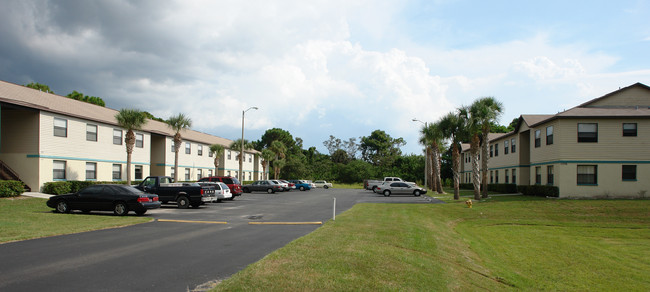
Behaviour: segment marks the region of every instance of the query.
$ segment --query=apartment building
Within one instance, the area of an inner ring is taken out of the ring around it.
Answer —
[[[521,115],[516,129],[512,132],[490,138],[490,151],[488,179],[490,183],[514,183],[520,185],[550,185],[559,187],[560,197],[650,197],[650,87],[639,82],[554,115]],[[463,146],[463,182],[471,182],[471,166],[469,159],[469,146]]]
[[[16,85],[0,80],[0,175],[4,179],[17,179],[23,181],[32,190],[37,191],[47,182],[65,180],[121,181],[126,179],[126,149],[124,142],[126,131],[118,126],[115,116],[119,111]],[[148,119],[142,130],[136,131],[136,143],[132,156],[131,176],[135,181],[150,175],[174,175],[174,160],[173,137],[175,133],[164,123]],[[219,169],[215,171],[213,154],[208,148],[213,144],[220,144],[227,148],[233,140],[227,139],[191,130],[182,131],[183,143],[179,153],[179,180],[192,181],[204,176],[219,175],[238,176],[239,162],[226,156],[232,152],[227,149],[220,159]],[[256,180],[263,175],[258,151],[246,151],[244,157],[244,179]]]

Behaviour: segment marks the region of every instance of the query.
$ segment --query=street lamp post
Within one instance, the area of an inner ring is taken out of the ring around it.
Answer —
[[[242,111],[242,134],[240,144],[241,147],[239,163],[239,179],[242,183],[244,181],[243,174],[243,170],[244,150],[244,121],[245,113],[249,110],[253,109],[258,110],[258,108],[256,107],[251,107],[247,109]]]
[[[428,189],[428,162],[429,158],[428,157],[428,153],[427,148],[428,150],[428,145],[425,144],[425,160],[424,179],[424,183],[425,189]],[[428,127],[427,122],[424,122],[419,120],[415,118],[413,118],[412,121],[420,122],[420,123],[424,124],[425,128],[427,128]]]

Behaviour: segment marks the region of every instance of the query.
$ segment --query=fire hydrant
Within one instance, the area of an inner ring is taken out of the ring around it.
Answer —
[[[468,208],[472,208],[472,205],[473,203],[471,199],[467,200],[465,203],[467,204]]]

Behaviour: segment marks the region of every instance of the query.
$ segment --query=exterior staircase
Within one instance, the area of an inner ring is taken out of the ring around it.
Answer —
[[[0,160],[0,180],[11,180],[23,182],[25,186],[25,192],[31,192],[31,188],[24,183],[19,177],[16,172],[7,165],[7,164]]]

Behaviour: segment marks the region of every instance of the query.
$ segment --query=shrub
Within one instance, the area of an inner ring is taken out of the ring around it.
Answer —
[[[520,192],[524,195],[530,196],[551,197],[559,197],[559,188],[555,186],[534,185],[526,186],[522,185],[517,187],[519,192]]]
[[[58,195],[62,194],[71,193],[71,184],[67,181],[57,181],[55,182],[48,182],[43,185],[43,189],[42,192],[47,194]]]
[[[516,193],[518,192],[517,185],[515,184],[488,184],[488,191],[492,191],[505,194],[506,193]]]
[[[24,191],[25,187],[23,183],[19,181],[7,180],[5,181],[0,181],[0,197],[15,197],[21,195]]]
[[[470,190],[474,188],[473,184],[469,183],[460,183],[459,186],[460,189],[470,189]]]

